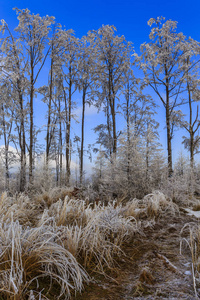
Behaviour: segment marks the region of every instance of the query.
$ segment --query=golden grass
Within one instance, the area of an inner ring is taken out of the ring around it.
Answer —
[[[115,259],[123,253],[123,243],[132,241],[136,233],[141,233],[143,227],[152,226],[155,218],[167,214],[174,214],[178,212],[178,208],[173,202],[158,191],[148,195],[141,200],[134,199],[123,205],[114,201],[107,204],[96,203],[92,206],[88,201],[69,198],[73,191],[68,189],[53,189],[31,198],[23,193],[9,198],[6,193],[2,194],[0,200],[0,291],[2,296],[7,299],[47,299],[52,290],[56,285],[56,297],[62,297],[69,298],[71,292],[82,291],[85,282],[89,282],[89,276],[85,270],[103,273],[115,265]]]
[[[171,199],[166,197],[162,192],[158,191],[154,191],[153,193],[146,195],[143,199],[143,204],[146,208],[147,216],[152,217],[159,217],[165,215],[174,215],[178,213],[179,213],[179,208]]]
[[[50,206],[49,211],[49,215],[55,217],[55,219],[57,226],[64,225],[62,226],[71,225],[78,225],[83,227],[87,224],[87,220],[91,217],[92,209],[85,204],[87,203],[83,200],[78,200],[70,199],[67,195],[64,200],[64,201],[60,199],[55,203]]]
[[[75,196],[73,195],[76,195],[76,191],[75,190],[71,188],[61,187],[55,187],[47,191],[44,190],[42,193],[36,194],[33,198],[35,203],[37,203],[37,205],[40,205],[45,208],[49,208],[52,204],[57,202],[59,199],[64,200],[65,197],[68,196],[71,198]]]
[[[193,285],[195,294],[195,296],[198,300],[200,295],[197,294],[197,290],[199,290],[200,284],[200,225],[198,224],[192,223],[188,223],[182,228],[181,233],[182,236],[186,230],[189,232],[189,238],[186,239],[185,237],[181,239],[180,246],[180,252],[182,255],[184,251],[183,249],[184,244],[189,248],[191,256],[191,268],[193,281]]]
[[[34,294],[41,292],[40,279],[48,278],[47,288],[50,290],[53,284],[56,283],[60,288],[59,296],[64,295],[69,298],[70,294],[70,290],[81,291],[83,287],[83,282],[90,280],[87,274],[83,269],[72,254],[60,244],[56,243],[57,233],[49,226],[44,225],[37,228],[33,228],[24,230],[17,220],[15,223],[12,219],[10,223],[0,224],[0,238],[1,242],[0,251],[0,280],[1,284],[0,289],[1,294],[6,296],[8,300],[13,298],[18,299],[25,299],[30,294],[30,290]]]
[[[80,249],[82,254],[84,258],[84,266],[87,267],[94,266],[95,270],[102,271],[103,267],[112,268],[114,261],[114,255],[121,255],[122,252],[121,247],[124,241],[131,240],[138,229],[136,220],[132,217],[126,217],[121,216],[121,207],[115,207],[115,203],[109,203],[107,207],[101,206],[96,207],[93,217],[89,220],[87,225],[83,229],[81,241],[81,245]]]
[[[200,202],[198,199],[197,202],[193,207],[193,211],[200,211]]]

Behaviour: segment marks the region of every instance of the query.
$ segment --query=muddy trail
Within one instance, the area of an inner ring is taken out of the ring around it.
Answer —
[[[110,277],[94,276],[95,282],[86,287],[81,295],[77,295],[72,299],[81,300],[113,300],[124,299],[128,300],[135,299],[197,299],[194,292],[192,274],[191,255],[189,249],[185,244],[182,249],[182,256],[180,253],[180,242],[181,238],[188,238],[187,232],[180,235],[181,230],[186,223],[199,221],[195,218],[187,215],[182,211],[179,216],[169,217],[157,220],[155,225],[151,228],[144,229],[144,234],[135,236],[134,241],[128,244],[123,247],[126,256],[122,257],[121,261],[117,261],[116,267],[110,275]]]

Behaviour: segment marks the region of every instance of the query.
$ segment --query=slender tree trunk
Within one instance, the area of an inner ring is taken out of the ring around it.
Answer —
[[[3,128],[4,144],[5,154],[4,152],[5,158],[5,189],[8,190],[9,190],[9,166],[8,153],[9,139],[7,137],[6,130],[5,113],[3,103],[2,106],[2,115],[3,119],[2,122]]]
[[[172,150],[171,143],[172,139],[171,132],[170,112],[169,94],[169,81],[167,72],[165,67],[166,84],[166,108],[165,106],[166,112],[166,118],[167,136],[167,141],[168,159],[168,174],[169,178],[171,176],[173,172],[172,165]]]
[[[109,68],[109,76],[108,89],[109,96],[108,94],[110,109],[111,109],[112,125],[113,133],[113,137],[112,154],[113,152],[115,156],[116,155],[117,149],[117,143],[116,126],[116,121],[115,104],[115,97],[113,85],[112,78],[112,71],[110,66]]]
[[[102,158],[101,147],[100,149],[100,155],[99,168],[99,178],[101,181],[102,177],[102,171],[103,167]]]
[[[116,120],[115,105],[115,100],[113,95],[113,97],[111,107],[111,112],[113,127],[113,151],[114,155],[116,155],[117,149],[117,142],[116,127]]]
[[[20,147],[21,151],[20,158],[20,192],[22,192],[25,190],[26,182],[26,145],[25,130],[24,111],[23,102],[23,98],[21,92],[19,93],[20,111],[20,120],[21,118],[20,125]]]
[[[60,185],[59,184],[59,148],[57,152],[56,150],[56,186]]]
[[[5,152],[5,184],[6,190],[9,190],[9,165],[8,150],[8,143],[6,141],[6,137],[4,133]]]
[[[84,130],[85,114],[85,104],[86,92],[86,88],[83,88],[82,103],[82,119],[81,136],[81,145],[80,162],[80,184],[82,187],[83,179],[83,162],[84,146]]]
[[[190,163],[192,170],[194,166],[194,133],[192,132],[190,136],[190,140],[191,144],[190,147]]]
[[[33,138],[33,106],[34,88],[34,70],[32,58],[31,56],[31,75],[30,82],[31,80],[30,95],[30,138],[29,155],[29,183],[32,184],[33,180],[33,142],[34,144],[33,140],[34,136]],[[31,54],[32,56],[32,51]]]
[[[127,86],[126,101],[126,118],[127,136],[127,174],[128,192],[128,198],[130,195],[130,187],[131,183],[130,172],[130,153],[131,149],[130,144],[130,120],[129,105],[130,99],[129,82]]]
[[[171,135],[170,124],[171,126],[170,121],[169,111],[169,107],[167,104],[166,109],[166,117],[167,133],[167,142],[168,158],[168,175],[171,176],[173,172],[172,165],[172,156],[171,139]]]
[[[148,122],[147,123],[147,130],[146,145],[146,181],[148,188],[149,186],[149,142],[150,144],[149,137],[149,126],[150,126]]]
[[[60,98],[59,101],[59,183],[61,187],[62,181],[62,129],[61,114],[61,107]]]
[[[5,145],[5,167],[6,173],[5,171],[6,183],[6,190],[9,190],[9,169],[8,154],[8,145]]]
[[[69,70],[70,77],[69,80],[69,90],[68,107],[68,120],[66,128],[66,184],[69,185],[70,179],[70,173],[71,175],[70,166],[70,140],[71,122],[71,109],[72,103],[71,105],[72,99],[72,83],[71,74],[72,70],[70,65]]]
[[[112,152],[112,138],[111,134],[110,121],[110,116],[109,107],[110,107],[108,99],[107,100],[106,112],[107,124],[108,135],[109,141],[109,153],[111,158]]]
[[[188,81],[187,82],[187,87],[189,99],[189,114],[190,112],[189,120],[189,126],[190,142],[190,163],[191,169],[193,169],[194,161],[194,134],[192,120],[192,104],[191,93]]]
[[[48,121],[47,126],[46,143],[46,165],[48,170],[49,156],[51,144],[51,140],[50,135],[51,135],[50,131],[51,125],[51,107],[52,99],[53,81],[53,58],[51,58],[51,63],[50,76],[49,91],[49,95],[48,112]]]

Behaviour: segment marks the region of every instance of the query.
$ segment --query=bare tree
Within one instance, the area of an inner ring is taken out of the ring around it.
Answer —
[[[142,54],[140,57],[136,57],[141,69],[144,71],[146,84],[152,88],[158,96],[165,109],[165,118],[167,133],[168,166],[169,174],[170,176],[172,173],[172,145],[171,145],[173,136],[172,119],[175,107],[176,107],[182,103],[180,96],[180,94],[184,89],[183,83],[186,74],[182,66],[182,64],[188,56],[188,52],[192,53],[192,48],[188,48],[188,44],[185,36],[181,33],[176,33],[177,22],[168,19],[164,24],[163,22],[164,18],[158,18],[157,19],[151,18],[148,22],[149,26],[155,25],[152,29],[149,37],[152,42],[141,44],[141,50]],[[194,41],[190,39],[191,42]]]
[[[23,44],[24,50],[27,56],[27,77],[29,78],[28,91],[29,95],[30,125],[30,142],[28,150],[29,150],[29,180],[32,184],[33,168],[33,148],[34,134],[33,109],[35,90],[35,85],[39,75],[43,67],[50,50],[49,46],[45,54],[44,51],[47,45],[47,40],[51,25],[54,21],[54,18],[48,16],[44,17],[40,17],[39,14],[35,15],[30,13],[29,9],[21,9],[15,8],[16,12],[18,16],[19,24],[15,30],[20,34],[20,38]]]
[[[111,143],[110,148],[110,156],[112,153],[116,154],[117,148],[117,140],[116,117],[116,101],[123,84],[124,76],[125,71],[130,67],[129,53],[132,51],[132,47],[131,43],[127,42],[123,36],[118,36],[115,34],[116,28],[113,26],[105,25],[107,26],[102,26],[99,30],[90,32],[89,34],[91,39],[93,38],[95,46],[94,51],[96,52],[97,62],[97,69],[99,80],[99,87],[102,92],[98,100],[103,103],[107,120],[107,128],[109,139]]]
[[[64,107],[65,115],[64,119],[65,125],[65,145],[66,167],[66,184],[69,185],[71,172],[70,167],[71,157],[70,152],[71,154],[71,131],[72,111],[74,104],[72,100],[72,97],[75,92],[77,88],[76,84],[77,78],[78,67],[77,66],[78,62],[77,59],[77,55],[79,47],[78,39],[74,35],[73,29],[67,31],[60,29],[59,34],[59,53],[61,60],[62,83],[62,91],[64,100],[64,104],[65,108]]]
[[[26,60],[23,51],[20,38],[14,37],[9,28],[6,22],[2,19],[2,24],[0,27],[1,33],[4,34],[4,38],[1,41],[1,50],[3,54],[3,62],[2,60],[3,68],[3,75],[6,81],[7,79],[7,84],[10,88],[11,98],[12,96],[13,100],[12,106],[14,115],[14,120],[18,134],[18,143],[20,150],[19,157],[20,155],[20,191],[24,191],[26,184],[26,140],[25,129],[27,121],[27,110],[25,101],[24,97],[25,91],[27,87],[27,80],[25,76],[27,69]]]
[[[181,124],[186,130],[189,134],[189,138],[188,138],[184,136],[183,139],[183,143],[186,149],[188,149],[190,153],[190,165],[193,170],[194,160],[194,155],[198,152],[200,144],[200,137],[197,133],[200,126],[199,115],[199,106],[197,105],[196,111],[196,115],[194,118],[193,113],[193,108],[194,102],[195,102],[199,101],[200,93],[199,86],[200,82],[198,74],[198,69],[199,65],[195,65],[195,68],[190,69],[194,64],[188,56],[188,57],[185,62],[186,74],[186,85],[188,98],[189,114],[189,122],[185,121],[181,122]]]
[[[78,76],[77,85],[78,89],[82,94],[82,109],[81,132],[81,137],[80,160],[80,185],[82,185],[83,181],[83,173],[84,151],[84,134],[85,116],[85,112],[86,104],[92,105],[92,90],[96,79],[95,66],[95,52],[89,36],[84,36],[80,41],[79,47],[80,45],[80,47],[78,55]]]

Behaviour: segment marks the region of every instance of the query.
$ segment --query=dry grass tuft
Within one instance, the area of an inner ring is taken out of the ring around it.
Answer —
[[[157,218],[163,216],[170,215],[174,215],[178,213],[179,213],[179,207],[174,203],[173,203],[171,199],[167,198],[164,194],[159,191],[154,191],[154,192],[145,196],[142,200],[134,199],[126,203],[126,204],[122,209],[121,211],[122,215],[126,217],[131,216],[138,220],[142,220],[142,226],[144,225],[145,219]]]
[[[11,219],[11,214],[14,221],[18,220],[20,224],[27,226],[29,226],[33,225],[36,221],[38,213],[40,212],[38,207],[27,195],[23,194],[16,194],[16,195],[12,197],[8,197],[6,192],[1,195],[0,202],[0,217],[3,222],[5,222],[10,219]]]
[[[134,199],[126,203],[125,207],[124,205],[123,215],[127,217],[131,216],[137,219],[138,219],[138,218],[141,213],[140,201],[138,199]]]
[[[76,196],[76,189],[69,188],[63,187],[56,187],[47,191],[43,191],[43,193],[37,194],[37,195],[33,197],[34,201],[36,204],[41,206],[44,208],[49,208],[52,204],[57,202],[59,199],[64,200],[67,195],[70,199],[71,198]]]
[[[66,196],[63,202],[60,198],[60,200],[50,206],[49,211],[49,215],[55,217],[55,219],[57,226],[64,225],[62,226],[71,225],[76,225],[84,227],[87,223],[89,218],[90,218],[92,213],[92,209],[91,208],[86,206],[86,202],[83,200],[77,200],[71,199],[70,200],[68,196]]]
[[[200,211],[200,203],[199,199],[195,205],[194,205],[192,209],[194,210],[192,211]]]
[[[147,216],[152,217],[157,217],[155,218],[165,215],[174,215],[177,213],[179,213],[179,209],[177,205],[176,204],[172,202],[172,200],[166,197],[163,193],[159,191],[156,191],[152,193],[145,196],[142,201],[144,206],[146,207]]]
[[[27,299],[31,292],[34,296],[40,293],[44,296],[50,291],[54,284],[60,287],[59,296],[64,295],[67,299],[70,295],[70,290],[81,291],[83,287],[83,282],[90,280],[87,274],[84,270],[78,263],[74,256],[60,244],[56,243],[57,233],[53,231],[51,227],[45,225],[35,228],[23,230],[22,226],[17,222],[12,221],[9,223],[0,224],[0,239],[1,243],[0,250],[0,287],[1,295],[9,299]],[[45,280],[47,278],[44,292],[41,282]]]
[[[81,242],[81,252],[84,259],[84,266],[89,267],[95,268],[95,270],[102,271],[104,265],[109,268],[113,267],[114,260],[114,256],[122,253],[121,248],[123,242],[132,239],[134,235],[138,230],[137,224],[136,220],[132,217],[128,217],[126,218],[121,215],[121,207],[115,207],[115,203],[111,203],[106,207],[101,206],[96,207],[95,213],[86,226],[83,231]]]
[[[149,285],[153,285],[155,283],[155,279],[150,270],[146,265],[141,271],[139,278],[139,281],[143,283],[145,283]]]
[[[75,200],[65,197],[64,201],[60,200],[56,203],[52,204],[49,210],[45,210],[38,225],[44,223],[54,227],[55,227],[58,233],[58,243],[61,241],[65,248],[77,258],[87,268],[93,271],[99,271],[103,272],[104,268],[112,268],[114,261],[114,256],[122,253],[121,247],[124,242],[132,239],[135,233],[139,231],[135,218],[131,216],[125,217],[122,213],[123,209],[121,205],[117,206],[115,202],[110,203],[106,206],[100,204],[95,205],[93,209],[82,200]]]

